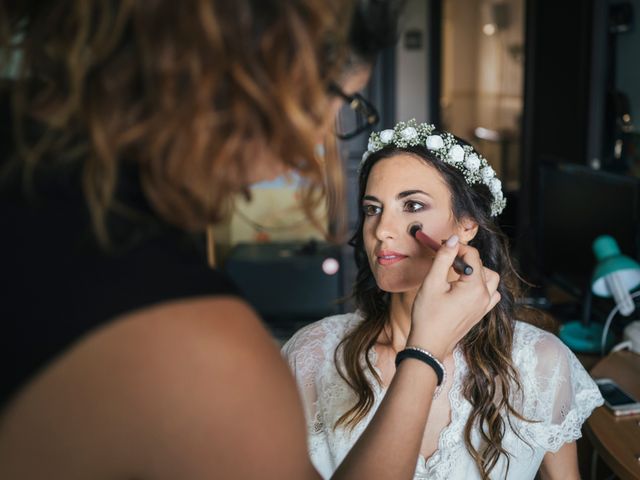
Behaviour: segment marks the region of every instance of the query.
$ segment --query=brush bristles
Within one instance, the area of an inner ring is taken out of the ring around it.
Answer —
[[[411,226],[409,230],[410,235],[415,238],[418,231],[421,230],[421,226],[416,224],[415,224]]]

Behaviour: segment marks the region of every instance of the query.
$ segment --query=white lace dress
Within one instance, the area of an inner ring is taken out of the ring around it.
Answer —
[[[553,335],[528,324],[516,322],[512,357],[523,385],[523,396],[514,402],[525,418],[538,420],[534,423],[511,419],[514,427],[527,442],[520,439],[509,427],[502,444],[511,455],[507,476],[505,459],[501,457],[491,474],[492,478],[520,480],[533,479],[546,451],[556,452],[564,443],[573,441],[581,436],[581,426],[595,408],[604,402],[594,382],[570,350]],[[334,351],[345,334],[363,319],[356,313],[329,317],[307,326],[296,333],[284,346],[282,351],[294,374],[303,400],[308,429],[309,450],[313,463],[324,478],[330,477],[368,424],[386,392],[370,375],[369,379],[375,391],[375,403],[368,416],[351,431],[341,427],[334,429],[335,421],[355,403],[355,395],[338,374],[334,362]],[[463,429],[473,406],[461,395],[462,380],[468,371],[462,352],[457,349],[454,353],[455,370],[449,396],[451,408],[451,422],[440,432],[437,451],[427,459],[421,456],[417,460],[415,479],[476,479],[480,477],[474,462],[464,446]],[[480,440],[476,432],[472,440],[477,448]],[[370,357],[375,366],[375,350]]]

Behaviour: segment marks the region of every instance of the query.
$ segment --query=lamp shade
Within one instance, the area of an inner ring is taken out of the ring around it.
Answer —
[[[631,258],[622,254],[617,243],[613,237],[606,235],[597,237],[593,244],[593,250],[598,262],[595,268],[592,278],[592,290],[594,294],[603,297],[611,297],[613,293],[607,286],[606,277],[614,273],[622,282],[623,286],[627,292],[631,291],[640,286],[640,264]]]

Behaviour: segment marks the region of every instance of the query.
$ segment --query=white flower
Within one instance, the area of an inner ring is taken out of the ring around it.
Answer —
[[[480,161],[479,157],[475,154],[472,153],[466,158],[465,163],[466,168],[472,172],[477,172],[480,166]]]
[[[405,127],[400,133],[402,137],[406,140],[411,140],[417,137],[419,135],[418,134],[417,130],[413,127]]]
[[[368,142],[367,149],[367,150],[371,152],[375,149],[373,137],[370,137]]]
[[[483,168],[482,168],[480,172],[481,177],[484,184],[488,185],[491,180],[491,179],[495,177],[495,172],[491,166],[487,166]]]
[[[387,129],[382,131],[381,131],[379,135],[380,140],[383,144],[387,144],[392,141],[395,132],[391,129]]]
[[[465,152],[462,146],[456,144],[450,149],[448,154],[448,158],[450,162],[456,164],[462,162],[464,159]]]
[[[497,178],[493,178],[488,185],[490,190],[494,196],[501,192],[501,185],[502,187],[501,181]]]
[[[443,148],[444,146],[444,142],[441,136],[437,135],[431,135],[426,138],[425,146],[430,150],[439,150]]]
[[[371,153],[372,152],[368,150],[363,153],[361,162],[365,162],[368,157],[369,157]]]

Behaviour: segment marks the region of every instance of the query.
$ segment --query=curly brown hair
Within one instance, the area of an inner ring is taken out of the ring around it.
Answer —
[[[234,194],[244,188],[253,171],[268,163],[295,169],[307,178],[303,204],[308,214],[326,196],[327,185],[339,185],[342,170],[336,154],[320,159],[314,154],[319,125],[326,120],[329,102],[328,84],[338,79],[349,56],[350,27],[355,0],[186,0],[177,2],[157,0],[83,0],[0,2],[0,51],[21,53],[20,69],[13,84],[13,119],[20,159],[33,166],[50,161],[82,164],[83,187],[99,239],[107,237],[105,217],[113,205],[118,174],[125,163],[137,164],[144,194],[156,212],[168,222],[187,229],[199,229],[224,215]]]
[[[521,391],[519,376],[511,357],[515,318],[542,326],[545,320],[542,313],[518,306],[516,302],[521,290],[518,276],[511,262],[506,238],[490,215],[492,196],[486,185],[478,184],[470,187],[458,170],[440,161],[423,146],[402,148],[387,147],[369,156],[360,173],[359,182],[359,200],[362,201],[370,171],[377,162],[400,153],[410,153],[435,168],[443,177],[451,193],[453,214],[456,219],[471,218],[478,223],[477,235],[468,243],[478,249],[484,265],[500,274],[499,292],[502,300],[459,342],[469,370],[463,381],[463,395],[474,406],[464,430],[464,441],[467,449],[473,458],[483,479],[487,478],[501,455],[506,456],[508,466],[508,453],[502,445],[507,425],[511,425],[511,417],[529,421],[520,414],[512,403]],[[335,352],[335,363],[341,376],[356,393],[357,402],[338,419],[335,426],[343,425],[352,428],[366,416],[374,404],[374,394],[361,362],[364,357],[366,367],[377,381],[382,382],[366,352],[372,350],[389,319],[390,295],[379,288],[371,271],[364,246],[363,232],[364,216],[361,211],[357,229],[350,242],[353,247],[358,270],[353,295],[356,305],[364,320],[346,335]],[[477,424],[483,427],[478,429],[484,444],[477,449],[471,442],[471,434]]]

